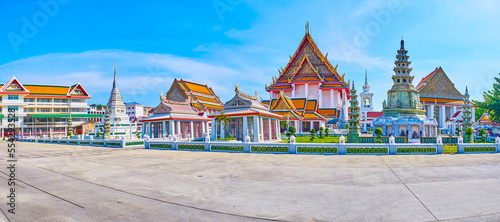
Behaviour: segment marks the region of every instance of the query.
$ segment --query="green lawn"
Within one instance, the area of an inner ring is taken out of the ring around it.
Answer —
[[[339,141],[339,137],[325,137],[321,138],[317,137],[312,141],[311,140],[310,141],[311,137],[296,137],[296,143],[338,143]],[[289,141],[289,139],[285,139],[280,142],[282,143],[288,143]]]

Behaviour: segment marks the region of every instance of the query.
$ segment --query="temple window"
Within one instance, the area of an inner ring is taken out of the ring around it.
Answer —
[[[397,79],[397,83],[400,83],[400,79]]]
[[[404,80],[402,81],[406,83],[407,82],[406,79],[402,79]]]

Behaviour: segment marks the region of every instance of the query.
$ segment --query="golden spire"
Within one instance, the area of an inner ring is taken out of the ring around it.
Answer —
[[[305,26],[305,30],[306,34],[309,34],[309,21],[307,21]]]

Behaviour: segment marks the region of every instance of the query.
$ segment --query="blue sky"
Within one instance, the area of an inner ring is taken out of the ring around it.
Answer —
[[[402,1],[394,0],[348,1],[246,1],[235,0],[163,1],[133,2],[125,1],[43,0],[39,1],[0,1],[0,78],[3,83],[15,75],[22,83],[71,85],[79,82],[93,95],[89,103],[107,103],[112,84],[114,59],[117,59],[118,86],[125,102],[135,101],[148,106],[157,106],[160,93],[168,90],[175,77],[207,84],[213,88],[224,103],[234,95],[234,86],[237,81],[244,91],[250,94],[257,90],[264,100],[269,97],[264,88],[293,55],[304,34],[304,23],[309,20],[311,35],[320,49],[334,66],[338,63],[338,71],[356,84],[358,92],[364,80],[364,70],[368,69],[369,81],[374,97],[375,108],[379,110],[392,84],[393,66],[400,39],[403,35],[416,82],[440,65],[461,92],[469,85],[472,99],[481,99],[483,91],[490,89],[493,79],[500,71],[500,40],[500,1]]]

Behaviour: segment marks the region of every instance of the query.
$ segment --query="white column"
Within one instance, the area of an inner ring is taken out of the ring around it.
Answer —
[[[280,124],[278,119],[277,119],[275,120],[274,120],[276,124],[275,125],[276,135],[277,139],[280,139],[281,138],[280,129]]]
[[[162,138],[165,133],[166,135],[166,121],[163,121],[162,124]],[[166,136],[168,136],[167,134]]]
[[[446,114],[445,110],[446,110],[444,105],[443,105],[439,107],[440,111],[440,118],[439,116],[440,122],[440,127],[443,128],[444,126],[445,120],[446,120],[445,118]]]
[[[330,103],[331,101],[330,107],[336,107],[334,103],[334,96],[333,89],[330,89]]]
[[[319,108],[323,108],[322,90],[320,89],[318,89],[319,95],[318,96]]]
[[[247,118],[249,117],[243,116],[243,141],[245,141],[245,139],[248,134],[248,122]]]
[[[217,132],[217,128],[215,120],[215,118],[212,118],[212,124],[211,139],[213,141],[215,141],[216,138],[215,137]]]
[[[258,142],[259,140],[258,141],[259,135],[259,121],[257,116],[253,116],[253,121],[254,127],[253,125],[254,129],[253,132],[254,138],[253,142]]]
[[[428,116],[433,118],[434,116],[434,105],[430,105],[430,116]]]
[[[296,93],[295,95],[296,92],[295,91],[295,84],[292,84],[292,98],[295,98]]]
[[[190,121],[190,137],[193,138],[194,138],[194,132],[193,121]]]
[[[177,121],[177,134],[181,134],[181,138],[182,136],[181,129],[181,125],[180,121]]]
[[[152,135],[151,122],[148,122],[148,134],[149,138],[153,138],[150,136]]]
[[[308,87],[308,83],[305,83],[305,96],[303,97],[307,97],[309,93]]]
[[[205,128],[207,124],[208,123],[204,121],[203,123],[202,121],[202,136],[204,133],[205,137],[207,132]]]

